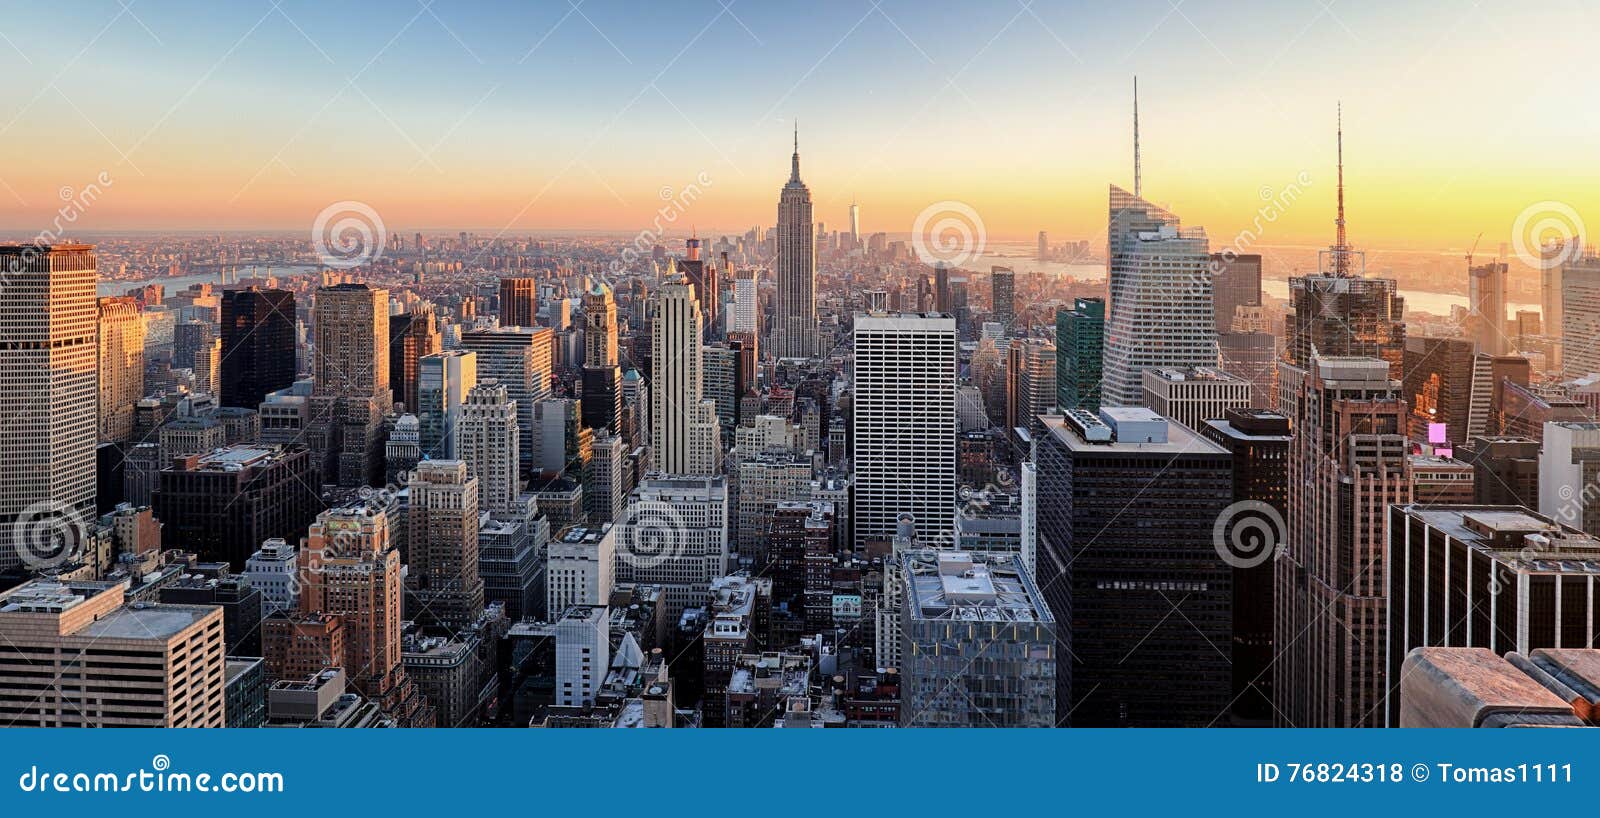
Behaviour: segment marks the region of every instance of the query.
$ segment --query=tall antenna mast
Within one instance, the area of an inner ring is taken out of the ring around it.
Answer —
[[[1136,74],[1133,81],[1133,145],[1134,167],[1134,197],[1142,197],[1141,162],[1140,157],[1139,124],[1137,83]]]
[[[1337,106],[1337,203],[1335,258],[1335,275],[1346,278],[1349,274],[1349,251],[1347,240],[1344,201],[1343,167],[1342,162],[1342,101]]]

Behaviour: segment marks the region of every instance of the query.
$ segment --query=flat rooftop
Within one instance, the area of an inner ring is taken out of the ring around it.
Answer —
[[[1069,450],[1080,452],[1130,452],[1175,455],[1181,454],[1216,455],[1227,455],[1227,450],[1201,436],[1196,432],[1177,422],[1167,421],[1167,441],[1154,443],[1117,441],[1109,442],[1090,442],[1081,437],[1063,416],[1049,415],[1040,415],[1039,419],[1044,423],[1047,433],[1067,446]],[[1151,410],[1139,408],[1143,413]]]
[[[1292,441],[1292,435],[1262,434],[1249,432],[1241,429],[1229,420],[1212,419],[1204,421],[1206,425],[1215,429],[1230,439],[1242,441],[1287,442]]]
[[[929,313],[901,313],[877,314],[857,313],[853,323],[855,331],[943,331],[956,332],[956,323],[954,317],[944,313],[931,312]]]
[[[985,560],[963,552],[926,552],[909,552],[905,557],[907,590],[912,619],[1001,622],[1054,622],[1049,609],[1016,558]]]
[[[1517,570],[1538,573],[1561,573],[1600,574],[1600,539],[1560,525],[1548,517],[1518,506],[1436,505],[1412,505],[1403,508],[1405,514]]]
[[[79,631],[74,635],[95,638],[148,639],[168,639],[200,621],[209,614],[218,609],[214,606],[196,606],[141,603],[134,602],[100,618]]]

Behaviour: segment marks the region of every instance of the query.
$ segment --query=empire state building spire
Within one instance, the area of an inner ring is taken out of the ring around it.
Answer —
[[[815,241],[811,195],[799,174],[798,127],[796,122],[791,176],[780,192],[777,217],[776,299],[771,348],[779,358],[812,358],[818,353],[818,326],[815,295]]]

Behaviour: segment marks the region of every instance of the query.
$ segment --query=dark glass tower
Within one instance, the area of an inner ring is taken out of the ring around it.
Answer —
[[[222,356],[220,401],[222,405],[255,409],[269,393],[292,386],[296,375],[295,303],[293,293],[284,290],[252,288],[224,291],[221,309]]]

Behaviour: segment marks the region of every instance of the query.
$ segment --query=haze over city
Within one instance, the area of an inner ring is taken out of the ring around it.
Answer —
[[[798,120],[819,221],[842,223],[851,200],[861,203],[865,229],[903,234],[927,204],[953,198],[974,207],[994,240],[1030,240],[1036,231],[1085,240],[1101,236],[1105,183],[1131,184],[1130,80],[1141,77],[1145,194],[1219,237],[1250,227],[1265,196],[1305,176],[1304,195],[1263,233],[1262,244],[1324,246],[1331,232],[1335,104],[1344,102],[1346,177],[1353,239],[1364,246],[1463,251],[1482,232],[1488,247],[1508,239],[1518,212],[1537,201],[1558,200],[1583,210],[1600,205],[1600,171],[1589,155],[1598,114],[1588,55],[1587,4],[1319,2],[1266,4],[1155,1],[1114,4],[831,2],[805,4],[691,2],[678,4],[78,3],[72,11],[12,2],[0,18],[0,65],[11,80],[0,91],[0,147],[16,158],[0,175],[0,229],[25,230],[54,214],[62,186],[83,187],[104,170],[115,181],[73,231],[305,229],[330,201],[366,201],[392,229],[635,231],[650,223],[664,190],[708,178],[691,218],[706,232],[742,230],[771,218],[770,191]]]

